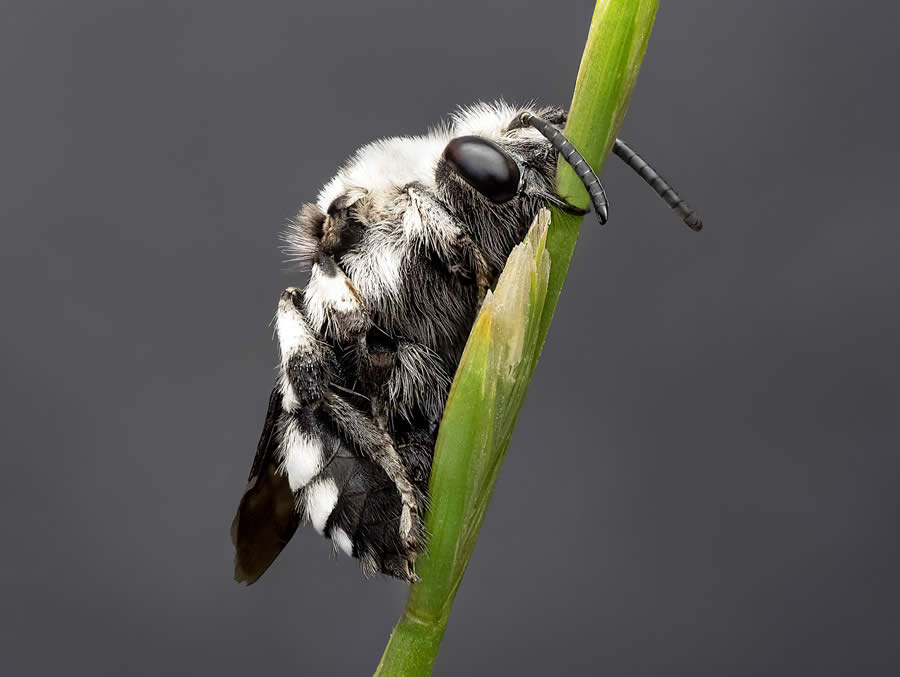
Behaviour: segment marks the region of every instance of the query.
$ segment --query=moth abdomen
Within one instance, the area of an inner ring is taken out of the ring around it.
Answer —
[[[332,540],[336,550],[360,559],[368,576],[379,572],[394,576],[402,572],[405,580],[411,580],[417,551],[400,537],[402,511],[394,485],[377,465],[343,447],[338,453],[334,454],[320,474],[319,481],[334,485],[336,492],[304,492],[304,507],[313,517],[329,511],[320,532]]]

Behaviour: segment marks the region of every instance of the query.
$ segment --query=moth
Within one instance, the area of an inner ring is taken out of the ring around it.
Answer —
[[[414,582],[415,560],[426,544],[423,522],[436,435],[452,379],[481,302],[498,277],[512,248],[522,240],[538,209],[548,204],[583,215],[554,186],[559,156],[570,164],[584,183],[601,224],[608,219],[608,200],[598,177],[562,132],[568,112],[558,107],[513,106],[501,101],[460,108],[447,122],[423,135],[382,139],[360,148],[322,189],[315,203],[304,204],[285,234],[286,248],[309,275],[305,288],[290,287],[280,294],[275,322],[280,359],[257,452],[230,532],[235,548],[235,579],[252,584],[266,571],[305,518],[340,551],[359,560],[365,575],[379,573]],[[693,230],[701,229],[701,219],[639,155],[618,139],[612,150],[641,175]]]

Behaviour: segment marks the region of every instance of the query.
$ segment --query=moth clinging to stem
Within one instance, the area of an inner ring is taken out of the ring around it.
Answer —
[[[252,584],[267,570],[304,518],[337,549],[360,560],[364,574],[381,573],[408,581],[416,580],[414,562],[427,543],[423,525],[435,439],[452,379],[480,305],[539,210],[547,204],[583,214],[555,190],[558,157],[569,163],[584,183],[601,224],[608,219],[608,199],[596,174],[562,133],[567,111],[549,107],[515,107],[501,101],[459,109],[448,123],[422,136],[387,138],[362,147],[322,189],[315,204],[304,204],[285,236],[289,252],[310,274],[305,289],[289,288],[281,294],[275,322],[281,361],[246,490],[232,524],[236,580]],[[611,151],[636,170],[694,231],[702,227],[699,217],[651,167],[623,142],[617,139]]]

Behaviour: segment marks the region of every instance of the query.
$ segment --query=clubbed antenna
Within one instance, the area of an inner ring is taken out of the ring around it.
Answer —
[[[616,139],[612,152],[620,158],[640,175],[655,191],[684,221],[693,231],[700,231],[703,225],[699,216],[659,174],[653,167],[621,139]]]
[[[530,113],[526,112],[520,115],[520,119],[523,124],[531,126],[538,130],[565,159],[581,180],[588,192],[595,211],[601,224],[606,224],[608,217],[608,201],[605,191],[596,174],[584,158],[571,142],[558,129],[548,122]]]

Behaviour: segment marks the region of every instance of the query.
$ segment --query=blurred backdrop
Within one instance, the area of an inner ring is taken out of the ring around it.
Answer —
[[[458,105],[495,97],[568,104],[594,3],[443,2],[47,2],[4,2],[0,30],[0,276],[3,298],[0,368],[2,407],[0,671],[8,675],[370,675],[406,598],[404,584],[361,578],[355,560],[330,557],[330,543],[303,528],[266,576],[250,589],[233,584],[229,527],[257,442],[276,361],[270,321],[280,289],[304,280],[285,263],[277,241],[283,225],[356,147],[379,136],[421,132]],[[436,675],[895,675],[900,669],[900,499],[897,488],[900,465],[900,233],[897,228],[898,8],[890,3],[786,2],[663,2],[622,135],[655,162],[703,215],[707,228],[694,236],[618,161],[604,171],[612,222],[602,229],[588,217],[555,321],[444,642]]]

